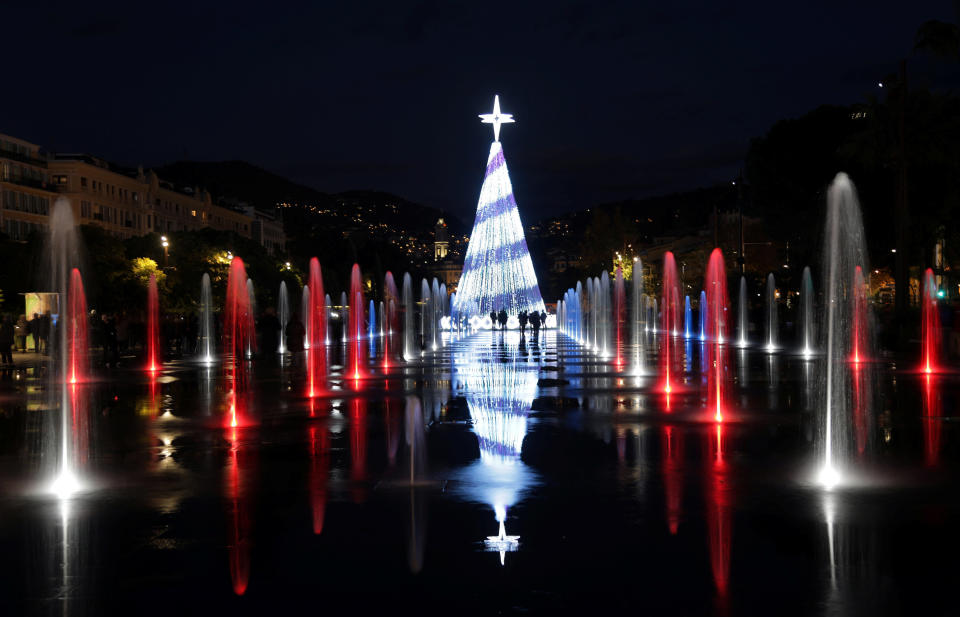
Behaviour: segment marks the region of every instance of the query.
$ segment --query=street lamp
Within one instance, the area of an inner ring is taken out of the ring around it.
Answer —
[[[169,242],[166,236],[161,236],[161,244],[163,248],[164,254],[164,267],[167,268],[168,256]]]

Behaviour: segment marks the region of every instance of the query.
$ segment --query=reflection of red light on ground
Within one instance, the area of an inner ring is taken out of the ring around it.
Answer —
[[[939,463],[939,458],[941,443],[941,428],[940,417],[942,413],[940,396],[933,382],[934,377],[929,374],[924,376],[923,393],[923,416],[922,420],[924,440],[925,462],[928,467],[936,467]]]
[[[310,487],[313,533],[318,535],[322,532],[325,516],[325,509],[327,498],[327,478],[329,463],[328,453],[329,449],[329,438],[327,432],[312,425],[309,430],[311,464],[309,477]]]
[[[663,436],[663,452],[664,457],[663,466],[668,528],[672,536],[677,534],[681,512],[683,475],[682,471],[683,455],[683,443],[682,432],[674,433],[672,426],[665,426]]]
[[[240,453],[237,430],[233,427],[227,435],[230,442],[230,457],[228,463],[227,489],[230,502],[230,542],[229,549],[230,571],[233,589],[235,595],[244,595],[248,587],[250,572],[250,550],[249,541],[250,521],[247,509],[246,499],[243,494],[242,486],[243,480],[241,476],[239,463]]]
[[[727,592],[729,579],[732,526],[730,491],[723,454],[723,426],[718,424],[710,446],[713,451],[711,477],[708,487],[707,503],[708,515],[708,533],[711,567],[718,595],[725,596]]]

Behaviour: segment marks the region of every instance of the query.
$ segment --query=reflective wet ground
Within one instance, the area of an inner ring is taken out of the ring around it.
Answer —
[[[307,399],[301,358],[281,365],[269,356],[251,364],[250,391],[235,400],[241,425],[230,429],[220,367],[172,363],[155,380],[131,368],[66,392],[72,408],[82,410],[77,447],[84,455],[80,473],[90,491],[62,500],[41,491],[49,480],[52,416],[42,382],[31,368],[5,374],[0,384],[0,596],[4,614],[36,613],[65,615],[284,614],[292,610],[440,614],[552,614],[619,611],[660,615],[957,614],[953,583],[960,572],[957,408],[960,381],[951,375],[923,376],[883,363],[874,364],[850,432],[861,481],[830,492],[813,485],[817,359],[753,350],[731,350],[724,423],[712,421],[699,341],[684,345],[682,378],[668,399],[655,376],[635,377],[631,366],[600,359],[553,331],[532,342],[512,333],[487,333],[454,341],[415,364],[384,367],[378,358],[363,381],[334,382],[326,397]]]

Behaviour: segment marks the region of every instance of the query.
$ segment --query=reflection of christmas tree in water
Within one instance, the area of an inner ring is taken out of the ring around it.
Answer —
[[[498,139],[500,123],[513,123],[512,116],[499,112],[499,101],[496,97],[493,114],[482,114],[483,122],[494,124],[495,140],[491,146],[473,228],[457,293],[455,311],[464,318],[484,317],[495,311],[505,310],[509,315],[516,315],[521,311],[544,312],[545,308],[525,239],[502,148]]]
[[[535,480],[532,473],[521,460],[522,445],[527,431],[527,416],[536,393],[538,378],[537,366],[523,363],[502,362],[494,358],[477,358],[477,347],[470,346],[465,352],[454,354],[455,391],[461,391],[465,396],[480,449],[480,462],[472,467],[464,484],[471,497],[492,505],[499,527],[498,535],[486,537],[485,550],[500,553],[501,565],[507,552],[517,551],[520,536],[507,535],[505,525],[508,508],[516,503]]]

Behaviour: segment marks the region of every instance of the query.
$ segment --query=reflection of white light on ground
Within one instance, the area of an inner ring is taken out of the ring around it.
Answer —
[[[520,326],[519,320],[517,316],[512,315],[507,318],[507,328],[512,330],[513,329],[518,329]]]
[[[827,527],[828,545],[831,574],[831,581],[834,588],[836,588],[837,579],[836,578],[836,557],[834,537],[835,513],[836,508],[833,495],[825,495],[824,502],[824,514]]]
[[[810,359],[813,355],[813,351],[808,347],[804,347],[802,351],[802,355],[804,359]]]
[[[448,316],[443,316],[440,320],[440,325],[441,329],[446,330],[450,330],[451,326],[451,318]]]
[[[546,318],[545,327],[550,328],[556,328],[557,324],[557,320],[556,315],[552,314],[548,314]]]
[[[768,344],[765,348],[768,353],[772,353],[775,352],[777,348],[771,343],[768,343]]]
[[[506,552],[517,552],[519,543],[519,536],[507,535],[505,529],[504,521],[500,521],[499,526],[499,534],[496,536],[488,536],[485,541],[485,549],[489,552],[499,552],[500,558],[501,566],[505,565],[505,556]]]

